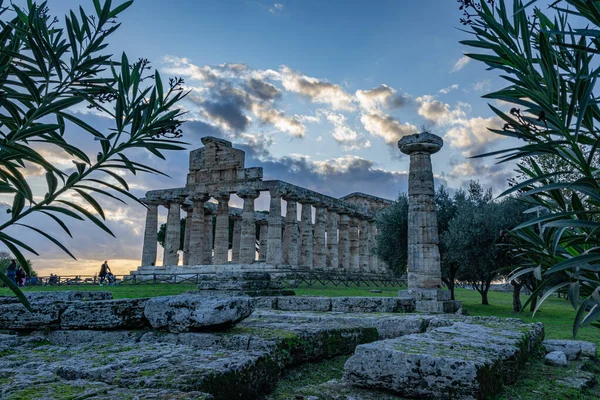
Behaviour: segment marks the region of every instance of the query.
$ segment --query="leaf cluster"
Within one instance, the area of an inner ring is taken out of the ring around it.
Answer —
[[[53,236],[23,219],[39,212],[53,220],[71,237],[70,231],[64,219],[87,220],[114,236],[105,223],[106,216],[99,198],[107,198],[122,202],[122,197],[139,201],[131,192],[124,175],[142,172],[164,174],[158,170],[129,158],[128,152],[142,149],[157,157],[164,158],[163,151],[184,149],[179,139],[182,111],[176,108],[177,103],[185,94],[181,89],[182,80],[174,78],[165,88],[158,71],[150,72],[147,60],[130,62],[124,52],[118,60],[105,52],[109,38],[119,27],[117,18],[133,1],[126,1],[113,7],[111,0],[93,0],[93,11],[89,14],[81,6],[60,20],[51,16],[46,2],[38,3],[28,0],[25,8],[12,4],[4,6],[4,1],[0,0],[0,194],[13,197],[9,220],[0,225],[0,240],[15,256],[23,266],[27,265],[22,250],[38,255],[35,249],[7,232],[9,227],[20,226],[48,239],[70,256],[75,258],[68,248]],[[115,126],[103,132],[88,124],[75,110],[87,109],[113,120]],[[85,133],[90,144],[98,148],[94,155],[73,144],[70,132],[74,127]],[[46,190],[40,194],[32,189],[30,176],[25,172],[40,169],[46,177]],[[73,168],[60,168],[47,157],[42,149],[65,155],[72,160]]]
[[[600,137],[597,129],[600,118],[596,85],[600,71],[598,56],[600,52],[600,2],[580,0],[555,0],[545,11],[535,7],[536,0],[524,4],[519,0],[514,0],[510,10],[504,1],[491,8],[483,1],[468,27],[474,38],[460,42],[477,51],[466,55],[499,72],[507,86],[483,97],[510,103],[514,105],[508,113],[491,105],[491,109],[506,122],[503,129],[491,129],[497,134],[520,139],[524,144],[481,156],[496,155],[500,162],[519,160],[518,171],[523,179],[505,193],[520,192],[527,196],[537,217],[515,228],[511,237],[523,265],[512,277],[533,273],[541,282],[533,296],[544,293],[538,306],[549,296],[558,291],[568,292],[571,303],[578,311],[573,330],[574,336],[582,324],[592,323],[600,318],[600,221],[597,214],[600,209],[600,186],[598,165]],[[557,168],[547,168],[550,159]]]

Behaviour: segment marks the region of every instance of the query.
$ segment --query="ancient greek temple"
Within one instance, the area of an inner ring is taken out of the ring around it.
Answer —
[[[375,215],[393,201],[360,193],[354,193],[341,198],[335,198],[279,180],[263,180],[263,169],[258,167],[245,168],[245,151],[233,148],[231,142],[213,137],[203,137],[203,147],[190,152],[189,173],[184,187],[149,191],[143,200],[148,207],[145,228],[141,266],[136,273],[158,273],[215,272],[228,269],[284,269],[289,268],[334,270],[370,273],[385,273],[388,267],[373,254],[377,232],[375,224]],[[161,205],[168,210],[162,267],[157,261],[158,210]],[[269,211],[255,211],[256,199],[269,192]],[[182,260],[179,251],[181,239],[180,220],[185,212],[185,230]],[[232,194],[244,201],[241,209],[230,206]],[[233,237],[230,241],[230,221],[233,221]]]

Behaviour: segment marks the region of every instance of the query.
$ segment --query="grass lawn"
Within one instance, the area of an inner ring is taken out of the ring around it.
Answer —
[[[469,315],[508,317],[519,318],[526,322],[544,322],[546,337],[554,339],[572,339],[572,323],[575,316],[575,312],[568,301],[554,297],[547,299],[533,319],[530,312],[514,313],[512,309],[512,293],[489,292],[489,299],[490,305],[482,305],[479,293],[475,291],[463,289],[456,289],[456,298],[462,302]],[[149,297],[180,294],[196,288],[194,284],[145,284],[137,285],[123,284],[118,286],[95,286],[91,285],[71,286],[52,286],[27,288],[23,291],[91,290],[112,291],[114,298]],[[329,297],[352,296],[379,296],[396,297],[399,287],[364,287],[326,286],[316,285],[312,287],[302,287],[294,289],[298,296],[325,296]],[[580,329],[577,339],[594,342],[600,347],[600,329],[589,326]],[[13,294],[6,288],[0,288],[0,295],[9,295]],[[527,296],[521,296],[522,303],[526,302]],[[371,290],[381,290],[381,293],[372,293]]]

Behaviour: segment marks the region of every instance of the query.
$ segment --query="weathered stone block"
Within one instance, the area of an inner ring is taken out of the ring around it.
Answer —
[[[185,294],[177,296],[158,297],[149,299],[144,310],[144,314],[154,329],[164,329],[174,332],[182,332],[198,330],[220,330],[234,325],[250,315],[253,310],[253,303],[250,297],[234,297],[230,298],[201,296]]]
[[[262,296],[258,297],[254,297],[254,308],[257,309],[277,309],[278,300],[278,296]]]
[[[331,311],[332,307],[332,299],[328,297],[305,297],[287,296],[278,298],[277,303],[277,309],[284,311],[317,311],[324,312]]]
[[[398,308],[398,298],[374,297],[338,297],[336,298],[332,298],[332,306],[331,311],[338,312],[396,312]]]
[[[26,292],[25,295],[29,302],[40,302],[47,303],[54,302],[77,301],[88,301],[107,300],[111,300],[113,297],[111,292],[99,291],[78,291],[75,290],[71,291],[41,292]],[[0,304],[20,303],[19,299],[15,296],[0,296]]]
[[[524,324],[518,320],[481,319],[474,323],[458,322],[448,327],[440,327],[423,334],[406,336],[358,346],[354,355],[347,361],[343,379],[355,385],[392,391],[403,396],[419,398],[480,398],[493,395],[499,391],[503,382],[511,382],[515,380],[518,369],[527,359],[536,346],[543,338],[543,327],[539,324]]]
[[[60,328],[65,329],[139,329],[150,325],[144,315],[144,308],[148,299],[120,299],[116,300],[81,302],[76,302],[71,304],[60,317]]]
[[[567,356],[561,351],[552,351],[545,356],[545,364],[553,366],[557,366],[564,367],[568,365]]]
[[[60,314],[68,307],[69,303],[57,302],[53,303],[31,303],[32,312],[28,311],[21,303],[9,304],[4,304],[0,305],[0,329],[14,330],[51,329],[58,328]]]
[[[544,340],[543,345],[548,353],[556,351],[560,351],[564,353],[568,360],[575,360],[581,357],[589,357],[596,358],[596,345],[590,342],[571,340]]]

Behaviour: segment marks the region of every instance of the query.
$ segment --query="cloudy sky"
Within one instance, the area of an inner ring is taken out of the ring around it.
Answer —
[[[415,1],[246,1],[138,0],[121,16],[122,27],[113,35],[109,49],[116,54],[125,51],[130,59],[147,58],[163,75],[183,77],[190,93],[181,105],[187,112],[183,133],[190,150],[201,146],[200,140],[205,134],[225,138],[247,151],[246,166],[263,166],[266,179],[279,179],[338,197],[356,191],[394,199],[407,188],[408,157],[400,154],[396,144],[402,136],[426,129],[444,138],[444,147],[432,160],[437,183],[456,190],[475,178],[499,194],[512,174],[511,165],[494,165],[494,159],[471,159],[467,157],[510,145],[507,141],[486,130],[501,125],[481,96],[502,86],[496,75],[463,55],[468,50],[457,42],[468,37],[459,22],[461,14],[455,1],[427,0]],[[36,245],[43,257],[31,257],[35,267],[43,273],[94,273],[106,258],[118,274],[136,267],[140,259],[145,210],[140,206],[106,202],[108,224],[116,232],[115,240],[89,224],[72,224],[75,240],[67,240],[50,221],[35,220],[67,242],[79,261],[70,261],[53,245],[32,237],[28,241]],[[147,190],[184,186],[187,169],[187,154],[169,153],[167,162],[159,162],[140,152],[137,157],[167,172],[172,179],[152,176],[131,177],[132,191],[141,198]],[[78,3],[89,9],[90,1],[52,0],[50,12],[59,16]],[[109,119],[86,113],[85,120],[106,131],[112,124]],[[96,143],[81,141],[80,146],[94,155]],[[71,160],[59,157],[56,161],[68,166]]]

